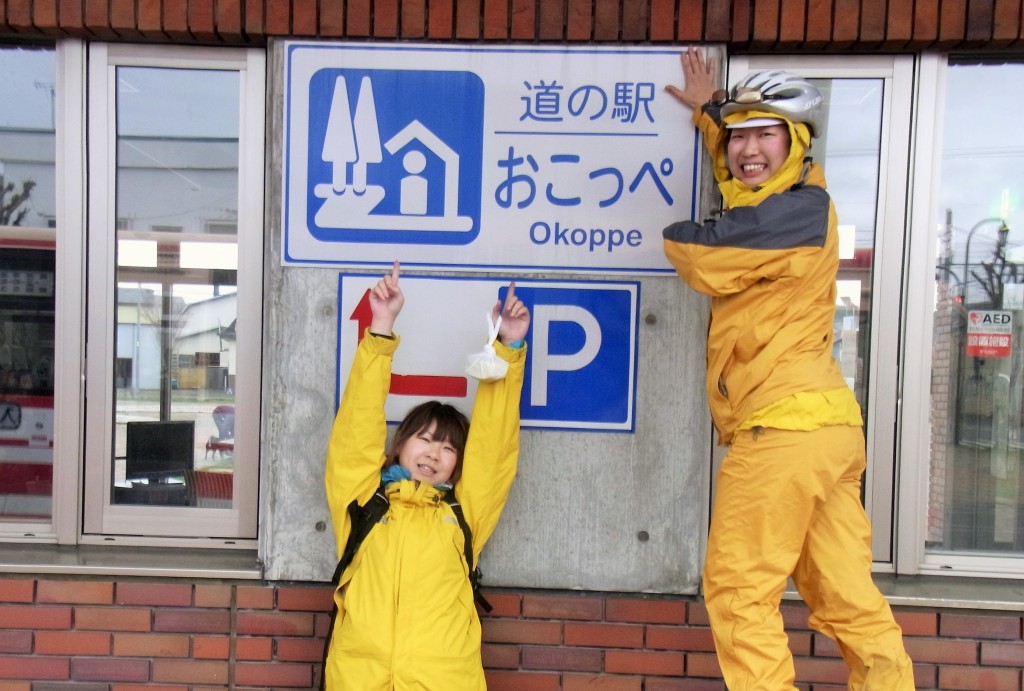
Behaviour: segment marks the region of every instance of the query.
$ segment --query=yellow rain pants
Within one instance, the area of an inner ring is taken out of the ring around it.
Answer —
[[[810,432],[760,428],[738,431],[719,472],[704,574],[704,593],[719,660],[727,687],[732,691],[781,691],[794,689],[795,670],[779,606],[790,575],[811,612],[810,626],[836,641],[850,670],[849,689],[869,691],[905,691],[914,689],[912,663],[905,652],[901,632],[887,603],[871,579],[870,525],[860,500],[861,478],[865,468],[864,438],[860,426],[828,426]]]

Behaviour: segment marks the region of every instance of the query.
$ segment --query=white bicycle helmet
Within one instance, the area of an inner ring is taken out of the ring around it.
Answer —
[[[720,114],[723,119],[733,113],[755,110],[775,114],[791,121],[807,124],[813,138],[822,134],[825,123],[822,96],[818,89],[801,77],[783,71],[773,70],[751,74],[735,85],[731,91],[717,90],[712,98],[710,104],[721,107]]]

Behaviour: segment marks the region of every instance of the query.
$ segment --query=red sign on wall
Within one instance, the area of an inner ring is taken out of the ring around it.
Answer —
[[[1012,350],[1012,313],[1008,311],[972,311],[968,313],[966,355],[976,357],[1010,357]]]

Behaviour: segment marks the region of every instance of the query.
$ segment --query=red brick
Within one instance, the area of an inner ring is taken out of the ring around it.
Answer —
[[[190,641],[187,635],[118,633],[113,636],[113,654],[122,657],[144,657],[148,658],[159,657],[189,657],[190,649]]]
[[[593,39],[599,41],[607,41],[618,40],[620,28],[619,19],[619,0],[594,0],[594,18]]]
[[[236,607],[241,610],[248,609],[274,609],[274,589],[270,587],[244,586],[238,586],[236,593]]]
[[[31,683],[27,682],[7,682],[0,680],[0,691],[31,691]]]
[[[834,15],[832,36],[833,40],[833,46],[847,48],[858,40],[860,33],[860,14],[862,0],[834,0]]]
[[[143,685],[121,684],[114,684],[110,686],[110,691],[189,691],[189,686],[147,684]]]
[[[237,637],[235,643],[235,657],[240,660],[257,661],[265,661],[273,659],[273,640],[269,638],[255,637]],[[308,641],[315,644],[320,653],[316,659],[318,661],[323,660],[323,650],[324,646],[322,640],[316,641]],[[279,659],[286,659],[283,656]]]
[[[684,654],[677,652],[633,651],[613,650],[608,650],[605,654],[605,671],[613,673],[639,674],[663,676],[682,676],[684,672]]]
[[[194,609],[158,609],[154,611],[153,630],[163,632],[212,633],[228,633],[230,625],[230,613],[226,611]]]
[[[347,13],[346,18],[346,24],[347,28],[346,35],[349,37],[364,37],[370,35],[371,27],[371,4],[370,0],[349,0],[346,4]]]
[[[563,678],[563,691],[641,691],[643,678],[636,676],[625,676],[565,674]]]
[[[220,661],[182,660],[171,660],[159,659],[153,661],[152,680],[158,682],[175,682],[205,684],[226,684],[228,680],[228,663]]]
[[[494,643],[526,643],[538,645],[545,644],[556,645],[562,642],[562,624],[558,622],[545,622],[514,620],[483,620],[482,625],[482,636],[484,641]]]
[[[805,30],[806,6],[807,0],[781,0],[779,11],[780,16],[779,31],[779,45],[795,46],[803,41]]]
[[[112,658],[74,658],[71,662],[71,678],[78,681],[119,681],[144,682],[149,680],[150,664],[148,660],[136,660]]]
[[[507,2],[496,2],[485,0],[482,10],[482,37],[486,40],[500,40],[509,38],[509,7]],[[410,3],[403,1],[403,6]]]
[[[670,41],[674,40],[675,21],[674,12],[674,6],[675,4],[673,0],[651,0],[650,7],[650,37],[651,41]]]
[[[222,40],[234,43],[240,39],[242,31],[241,20],[241,0],[217,0],[215,7],[216,16],[215,21],[216,32]],[[225,586],[208,586],[212,587],[227,587]]]
[[[524,646],[522,650],[522,665],[524,669],[537,670],[589,671],[594,672],[601,672],[602,651],[594,649],[577,649],[557,647]]]
[[[306,613],[242,612],[237,615],[237,632],[242,635],[301,636],[308,636],[313,634],[313,615]]]
[[[982,665],[1005,666],[1012,666],[1024,668],[1024,643],[1019,642],[1009,643],[1009,642],[981,642],[981,653],[980,660]]]
[[[398,36],[398,19],[399,15],[398,0],[373,0],[373,22],[372,33],[374,37],[381,38],[393,38]]]
[[[489,592],[485,590],[484,595],[492,607],[492,612],[480,615],[483,620],[501,617],[517,617],[521,615],[522,598],[520,594],[496,592]]]
[[[401,38],[423,38],[426,34],[426,0],[402,0],[400,3],[400,16]]]
[[[235,679],[238,684],[251,684],[255,686],[269,686],[298,687],[307,688],[311,687],[313,676],[312,665],[308,664],[286,663],[277,662],[270,664],[241,662],[236,665],[235,674]]]
[[[821,682],[837,684],[844,684],[848,679],[849,671],[845,663],[840,659],[822,659],[798,658],[794,660],[797,679],[804,682]]]
[[[686,603],[681,600],[652,599],[610,598],[606,602],[606,620],[611,621],[663,624],[681,624],[686,622]]]
[[[26,630],[20,631],[0,631],[0,653],[27,653],[32,652],[33,632]]]
[[[152,612],[148,609],[117,607],[75,607],[74,612],[75,628],[81,630],[132,631],[149,631],[151,627]]]
[[[780,612],[782,616],[785,628],[788,630],[810,630],[808,621],[809,617],[809,612],[806,606],[802,605],[791,605],[783,604],[780,608]]]
[[[703,679],[696,679],[689,677],[683,679],[659,678],[647,678],[645,681],[645,691],[726,691],[726,687],[721,680]]]
[[[135,10],[135,0],[110,0],[110,26],[120,37],[135,37],[139,35]]]
[[[567,16],[566,38],[570,41],[589,41],[591,37],[592,18],[593,16],[591,0],[567,0],[566,12]],[[661,1],[671,6],[674,0],[654,0]]]
[[[116,591],[116,603],[120,605],[129,605],[187,607],[192,605],[192,586],[187,584],[133,583],[118,583]]]
[[[226,636],[196,636],[192,638],[193,651],[192,654],[194,658],[199,659],[228,660],[230,656],[230,639]]]
[[[710,627],[710,623],[706,607],[702,600],[688,603],[687,612],[687,617],[686,624]]]
[[[0,629],[68,629],[71,625],[71,608],[55,606],[6,605],[0,607]]]
[[[646,647],[656,649],[710,652],[715,652],[714,640],[710,629],[703,627],[687,627],[651,626],[647,629],[647,640]]]
[[[737,43],[747,43],[751,41],[751,28],[753,21],[750,16],[751,12],[750,4],[754,0],[734,0],[731,2],[732,8],[732,25],[730,34],[732,42]]]
[[[68,581],[38,581],[36,601],[44,603],[91,604],[98,605],[111,604],[113,600],[113,584],[108,582]]]
[[[281,638],[276,641],[276,659],[284,661],[297,662],[318,662],[323,659],[324,641],[319,639],[297,638]],[[248,639],[240,638],[238,641],[239,645],[243,641],[265,641],[269,644],[271,639]],[[259,659],[271,659],[269,657]],[[250,657],[249,659],[257,659]]]
[[[66,680],[70,678],[70,663],[67,658],[55,657],[6,656],[0,656],[0,679],[29,679],[33,681],[54,680]]]
[[[484,643],[481,648],[481,655],[484,667],[490,669],[498,668],[517,669],[520,665],[520,646],[512,645],[489,644]]]
[[[894,618],[901,628],[903,632],[904,636],[938,636],[938,614],[934,612],[918,611],[893,611]]]
[[[452,37],[454,22],[454,0],[427,0],[427,19],[428,25],[427,30],[428,38],[447,40]],[[533,0],[521,0],[528,3]]]
[[[564,632],[565,645],[578,646],[618,648],[642,648],[644,644],[644,626],[628,624],[592,623],[580,623],[566,622]]]
[[[570,596],[546,595],[538,595],[526,594],[523,599],[523,616],[533,618],[584,620],[598,620],[602,619],[603,603],[601,598],[589,595]]]
[[[678,4],[676,33],[675,40],[682,42],[700,42],[704,40],[704,0],[677,0]]]
[[[688,653],[686,656],[686,663],[687,675],[691,677],[710,677],[721,678],[722,674],[716,655],[708,653]]]
[[[334,588],[330,585],[316,588],[304,587],[289,587],[285,586],[277,588],[277,610],[282,611],[297,611],[330,612],[334,606],[333,596]]]
[[[319,36],[322,38],[336,38],[344,36],[344,10],[345,4],[344,0],[320,0],[319,11]]]
[[[258,39],[265,36],[263,15],[265,4],[265,0],[244,0],[244,10],[243,12],[244,24],[243,30],[249,39]]]
[[[808,7],[805,45],[813,49],[826,47],[831,39],[832,17],[832,0],[808,0]]]
[[[60,23],[63,30],[74,36],[81,36],[86,33],[83,26],[82,5],[81,0],[59,0],[58,13]]]
[[[187,0],[163,0],[162,5],[162,26],[167,35],[173,39],[184,41],[191,41],[192,37],[188,31],[188,25]]]
[[[55,655],[109,655],[111,651],[111,634],[103,632],[53,631],[38,631],[35,635],[35,654]]]
[[[454,39],[478,39],[480,35],[480,27],[482,11],[481,0],[455,0],[455,28]]]
[[[813,635],[809,632],[788,632],[788,645],[791,652],[794,656],[808,656],[812,654],[812,641]]]
[[[536,7],[534,0],[511,0],[510,30],[511,40],[535,40]],[[590,37],[590,29],[588,24],[586,36]]]
[[[284,36],[290,34],[290,2],[283,2],[279,0],[276,2],[272,1],[264,2],[265,8],[265,30],[268,35],[275,35]]]
[[[1021,617],[978,614],[942,613],[939,620],[939,632],[942,637],[1021,640]]]
[[[939,671],[939,688],[958,691],[1004,691],[1020,689],[1020,679],[1021,673],[1019,669],[999,668],[958,667],[940,666]]]
[[[196,584],[194,590],[194,606],[208,608],[221,608],[226,609],[231,607],[232,586],[226,585],[218,585]]]
[[[190,32],[199,40],[205,42],[213,42],[218,38],[215,29],[215,21],[214,0],[188,0],[187,20]]]
[[[994,24],[992,44],[1002,47],[1010,44],[1021,37],[1021,4],[1013,0],[996,0],[993,11],[993,20]]]
[[[963,640],[909,637],[904,639],[904,646],[909,656],[916,662],[924,662],[948,664],[961,664],[976,665],[978,658],[978,642],[971,640]]]
[[[485,674],[488,691],[561,691],[560,675],[549,673],[513,672],[489,670],[485,670]]]
[[[161,0],[137,0],[137,26],[142,33],[151,35],[154,34],[162,34],[162,30],[161,11],[162,7]]]
[[[29,603],[33,602],[35,586],[35,581],[28,579],[0,579],[0,602],[13,603]]]
[[[563,12],[563,6],[561,2],[542,2],[538,3],[537,11],[538,15],[538,19],[536,31],[537,38],[541,40],[559,40],[563,38],[563,28],[565,24],[565,18]]]

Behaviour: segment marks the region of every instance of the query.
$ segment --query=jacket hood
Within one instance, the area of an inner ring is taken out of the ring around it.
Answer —
[[[804,123],[795,123],[776,114],[764,111],[749,110],[730,114],[723,120],[714,158],[714,173],[727,208],[742,206],[756,206],[770,195],[790,188],[803,181],[806,175],[806,164],[810,164],[810,158],[806,156],[811,140],[810,131]],[[789,155],[779,171],[764,184],[752,188],[732,177],[728,167],[726,150],[728,138],[727,125],[749,120],[755,118],[770,118],[784,121],[789,129],[791,143]]]

